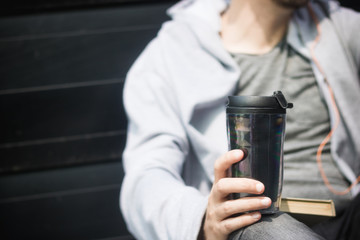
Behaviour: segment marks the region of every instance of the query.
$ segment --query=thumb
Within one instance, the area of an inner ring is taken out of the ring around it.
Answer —
[[[231,165],[242,160],[244,156],[244,152],[242,150],[236,149],[234,150],[232,150],[226,153],[217,159],[214,165],[214,171],[215,183],[221,179],[221,178],[225,178],[227,176],[227,172]]]

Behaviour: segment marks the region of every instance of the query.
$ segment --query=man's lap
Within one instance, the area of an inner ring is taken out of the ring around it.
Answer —
[[[306,225],[296,220],[289,215],[285,213],[280,213],[275,214],[271,215],[263,215],[261,220],[254,224],[247,227],[234,232],[230,235],[228,239],[231,240],[262,239],[273,239],[282,240],[300,239],[305,240],[324,239],[313,231]]]

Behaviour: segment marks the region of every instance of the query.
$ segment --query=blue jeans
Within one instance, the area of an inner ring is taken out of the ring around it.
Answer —
[[[283,240],[305,240],[324,239],[313,231],[306,225],[296,220],[289,215],[285,213],[280,213],[275,214],[271,215],[263,215],[260,221],[245,228],[236,231],[231,234],[228,239],[231,240],[266,240],[270,239]]]

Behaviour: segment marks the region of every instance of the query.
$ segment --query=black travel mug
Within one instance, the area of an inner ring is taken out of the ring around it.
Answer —
[[[268,197],[272,200],[272,204],[269,208],[259,211],[264,214],[269,214],[277,212],[279,210],[283,180],[283,146],[285,134],[286,109],[294,107],[292,103],[288,103],[281,91],[277,91],[271,96],[229,96],[226,110],[227,132],[229,150],[240,149],[244,152],[244,157],[240,162],[233,164],[229,170],[230,177],[242,177],[255,179],[260,181],[266,186],[263,195]],[[233,193],[231,197],[235,199],[248,196],[255,196],[247,193]]]

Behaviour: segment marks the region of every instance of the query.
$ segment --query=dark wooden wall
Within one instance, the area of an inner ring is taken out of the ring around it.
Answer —
[[[123,172],[121,162],[121,155],[125,144],[126,128],[126,119],[122,103],[122,91],[125,75],[132,63],[145,46],[156,34],[162,23],[168,19],[164,11],[175,1],[135,1],[131,3],[93,5],[97,1],[88,1],[72,7],[67,5],[70,1],[56,2],[46,7],[42,7],[45,1],[34,1],[40,3],[31,7],[27,4],[10,6],[6,13],[2,7],[0,22],[0,233],[0,239],[131,239],[122,218],[119,208],[119,195]]]
[[[109,8],[78,10],[6,17],[0,18],[0,72],[1,76],[0,87],[0,153],[2,157],[0,173],[35,170],[63,166],[72,166],[76,164],[117,160],[121,157],[126,127],[126,118],[123,111],[122,100],[122,87],[127,70],[148,41],[154,36],[161,23],[166,19],[164,10],[169,4],[145,4]]]

